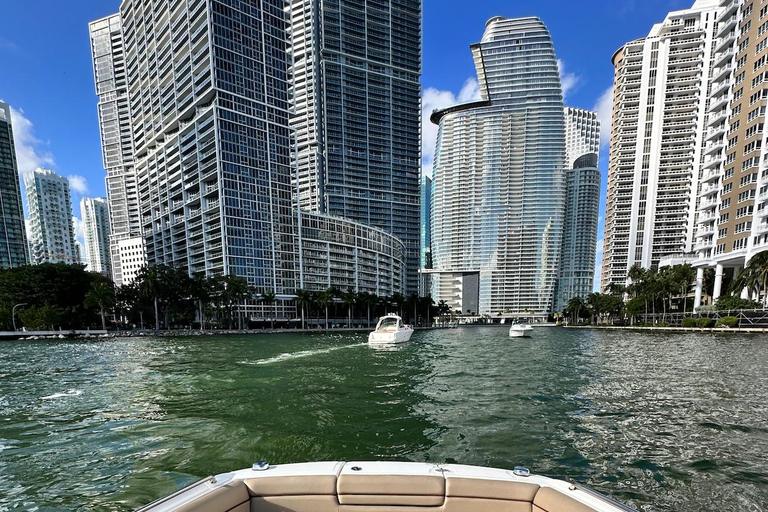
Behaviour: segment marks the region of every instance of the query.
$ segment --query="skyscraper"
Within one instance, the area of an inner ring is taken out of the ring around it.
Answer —
[[[91,33],[101,34],[112,46],[105,59],[124,60],[127,103],[117,103],[118,124],[108,116],[101,116],[102,134],[127,126],[130,132],[130,157],[135,172],[141,236],[117,240],[124,282],[131,281],[143,264],[166,264],[186,269],[191,274],[243,276],[257,294],[274,290],[280,305],[267,308],[295,316],[295,304],[290,302],[297,289],[324,290],[330,287],[388,295],[404,292],[404,247],[401,240],[376,228],[326,214],[306,211],[301,216],[297,207],[290,154],[292,143],[288,116],[293,104],[288,95],[288,55],[286,51],[286,14],[283,0],[264,0],[257,4],[219,0],[197,0],[185,3],[160,2],[150,6],[139,0],[124,0],[116,22],[109,16],[109,33],[103,20],[91,24]],[[244,308],[255,316],[266,307],[250,300]],[[108,95],[99,102],[103,104],[113,96]]]
[[[488,21],[481,42],[472,46],[482,100],[458,105],[434,112],[430,120],[439,125],[433,173],[432,222],[432,294],[435,300],[446,300],[453,308],[464,312],[520,315],[532,311],[541,317],[553,311],[562,236],[565,193],[565,126],[561,87],[553,44],[548,30],[538,18],[507,19],[496,17]]]
[[[709,159],[714,148],[705,149],[708,93],[711,84],[719,83],[727,69],[717,66],[715,54],[721,44],[716,37],[719,0],[697,0],[690,9],[670,12],[662,23],[654,25],[647,37],[627,43],[613,55],[615,70],[613,116],[609,165],[602,277],[604,291],[613,284],[625,284],[629,268],[636,264],[646,268],[659,263],[662,258],[692,251],[697,211],[696,195],[700,184],[699,164]]]
[[[83,228],[85,247],[86,270],[94,272],[99,272],[111,277],[110,248],[110,227],[107,202],[105,198],[82,198],[80,204],[81,217]]]
[[[282,0],[263,0],[256,8],[249,3],[203,0],[187,3],[162,2],[151,6],[137,0],[127,0],[120,4],[129,113],[142,225],[148,262],[184,266],[191,273],[232,274],[244,277],[259,292],[270,290],[282,296],[295,290],[294,241],[287,92],[286,88],[285,25]]]
[[[423,175],[421,179],[421,219],[420,234],[421,238],[420,261],[420,269],[432,269],[431,242],[431,212],[432,180],[429,176]],[[421,275],[419,295],[424,296],[431,293],[428,272]]]
[[[577,297],[585,298],[592,292],[594,279],[601,181],[598,166],[600,139],[600,124],[595,112],[569,107],[565,108],[566,142],[566,188],[563,242],[557,290],[557,302],[554,309],[562,312],[570,298]]]
[[[124,284],[119,241],[134,239],[131,244],[141,244],[141,229],[137,183],[133,157],[132,134],[130,120],[129,97],[121,17],[116,14],[90,23],[89,27],[96,91],[99,98],[98,110],[103,162],[107,173],[106,185],[111,227],[110,244],[110,255],[113,281],[118,285]]]
[[[29,211],[29,244],[32,264],[63,262],[69,264],[80,264],[80,259],[76,246],[69,183],[67,179],[48,169],[36,169],[35,171],[24,175],[24,180]]]
[[[29,263],[27,242],[22,205],[20,185],[14,143],[10,106],[0,101],[0,268],[11,268]]]
[[[420,245],[419,235],[420,155],[421,0],[350,1],[289,0],[290,32],[290,49],[294,62],[291,70],[294,81],[291,91],[295,102],[295,112],[291,116],[291,123],[296,131],[296,150],[293,156],[298,167],[299,204],[304,208],[350,219],[382,229],[397,236],[405,243],[407,258],[407,292],[417,292]]]
[[[701,303],[704,272],[705,268],[715,268],[713,300],[727,293],[730,284],[755,254],[768,250],[768,144],[765,119],[768,102],[768,74],[765,70],[768,62],[768,7],[761,2],[734,0],[721,2],[716,19],[716,42],[713,46],[712,78],[704,153],[700,169],[696,231],[692,262],[697,268],[696,307]],[[747,288],[737,293],[744,298],[755,298]]]

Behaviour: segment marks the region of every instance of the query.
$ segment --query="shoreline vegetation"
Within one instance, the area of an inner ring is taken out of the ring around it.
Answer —
[[[333,288],[317,291],[298,289],[279,297],[273,290],[253,289],[244,278],[232,275],[188,275],[183,269],[164,265],[153,265],[142,268],[132,283],[117,287],[104,275],[85,271],[84,266],[46,263],[0,270],[0,331],[44,331],[69,332],[73,330],[98,329],[113,331],[150,330],[157,332],[184,329],[192,331],[257,330],[285,328],[342,326],[368,328],[375,324],[374,318],[395,311],[409,324],[421,327],[431,323],[430,319],[440,318],[440,322],[451,323],[459,311],[452,311],[444,301],[437,303],[429,296],[421,297],[414,293],[408,296],[398,293],[386,296]]]

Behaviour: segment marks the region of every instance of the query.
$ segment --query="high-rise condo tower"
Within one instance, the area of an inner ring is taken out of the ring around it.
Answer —
[[[406,247],[406,292],[416,292],[418,287],[420,203],[420,148],[421,0],[370,0],[365,2],[346,0],[288,0],[290,23],[290,52],[293,57],[291,93],[296,105],[290,121],[296,132],[296,149],[293,156],[298,168],[298,201],[302,208],[346,218],[381,229],[400,238]]]
[[[0,268],[11,268],[29,263],[27,240],[24,219],[19,178],[14,143],[10,106],[0,101]]]
[[[554,294],[561,248],[565,195],[565,125],[561,86],[554,48],[547,27],[537,18],[508,19],[497,17],[488,20],[482,41],[471,46],[477,71],[482,100],[458,105],[434,112],[431,118],[439,127],[433,172],[432,221],[432,294],[435,300],[446,300],[452,309],[475,314],[503,314],[545,317],[554,310]]]

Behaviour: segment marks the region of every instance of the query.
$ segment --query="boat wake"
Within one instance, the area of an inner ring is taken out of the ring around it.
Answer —
[[[82,392],[81,390],[77,390],[71,389],[66,392],[62,393],[57,393],[49,396],[41,397],[42,400],[47,400],[65,397],[72,396],[79,396]]]
[[[253,361],[241,361],[240,364],[251,365],[265,365],[303,358],[333,352],[339,350],[363,346],[367,345],[367,343],[358,343],[356,344],[346,345],[321,349],[314,349],[291,353],[283,353],[274,357]]]

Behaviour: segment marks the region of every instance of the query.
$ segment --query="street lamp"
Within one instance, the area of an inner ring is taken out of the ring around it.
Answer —
[[[15,320],[15,309],[21,306],[25,306],[29,304],[25,303],[20,303],[15,305],[14,305],[12,309],[12,320],[14,332],[17,331]]]

